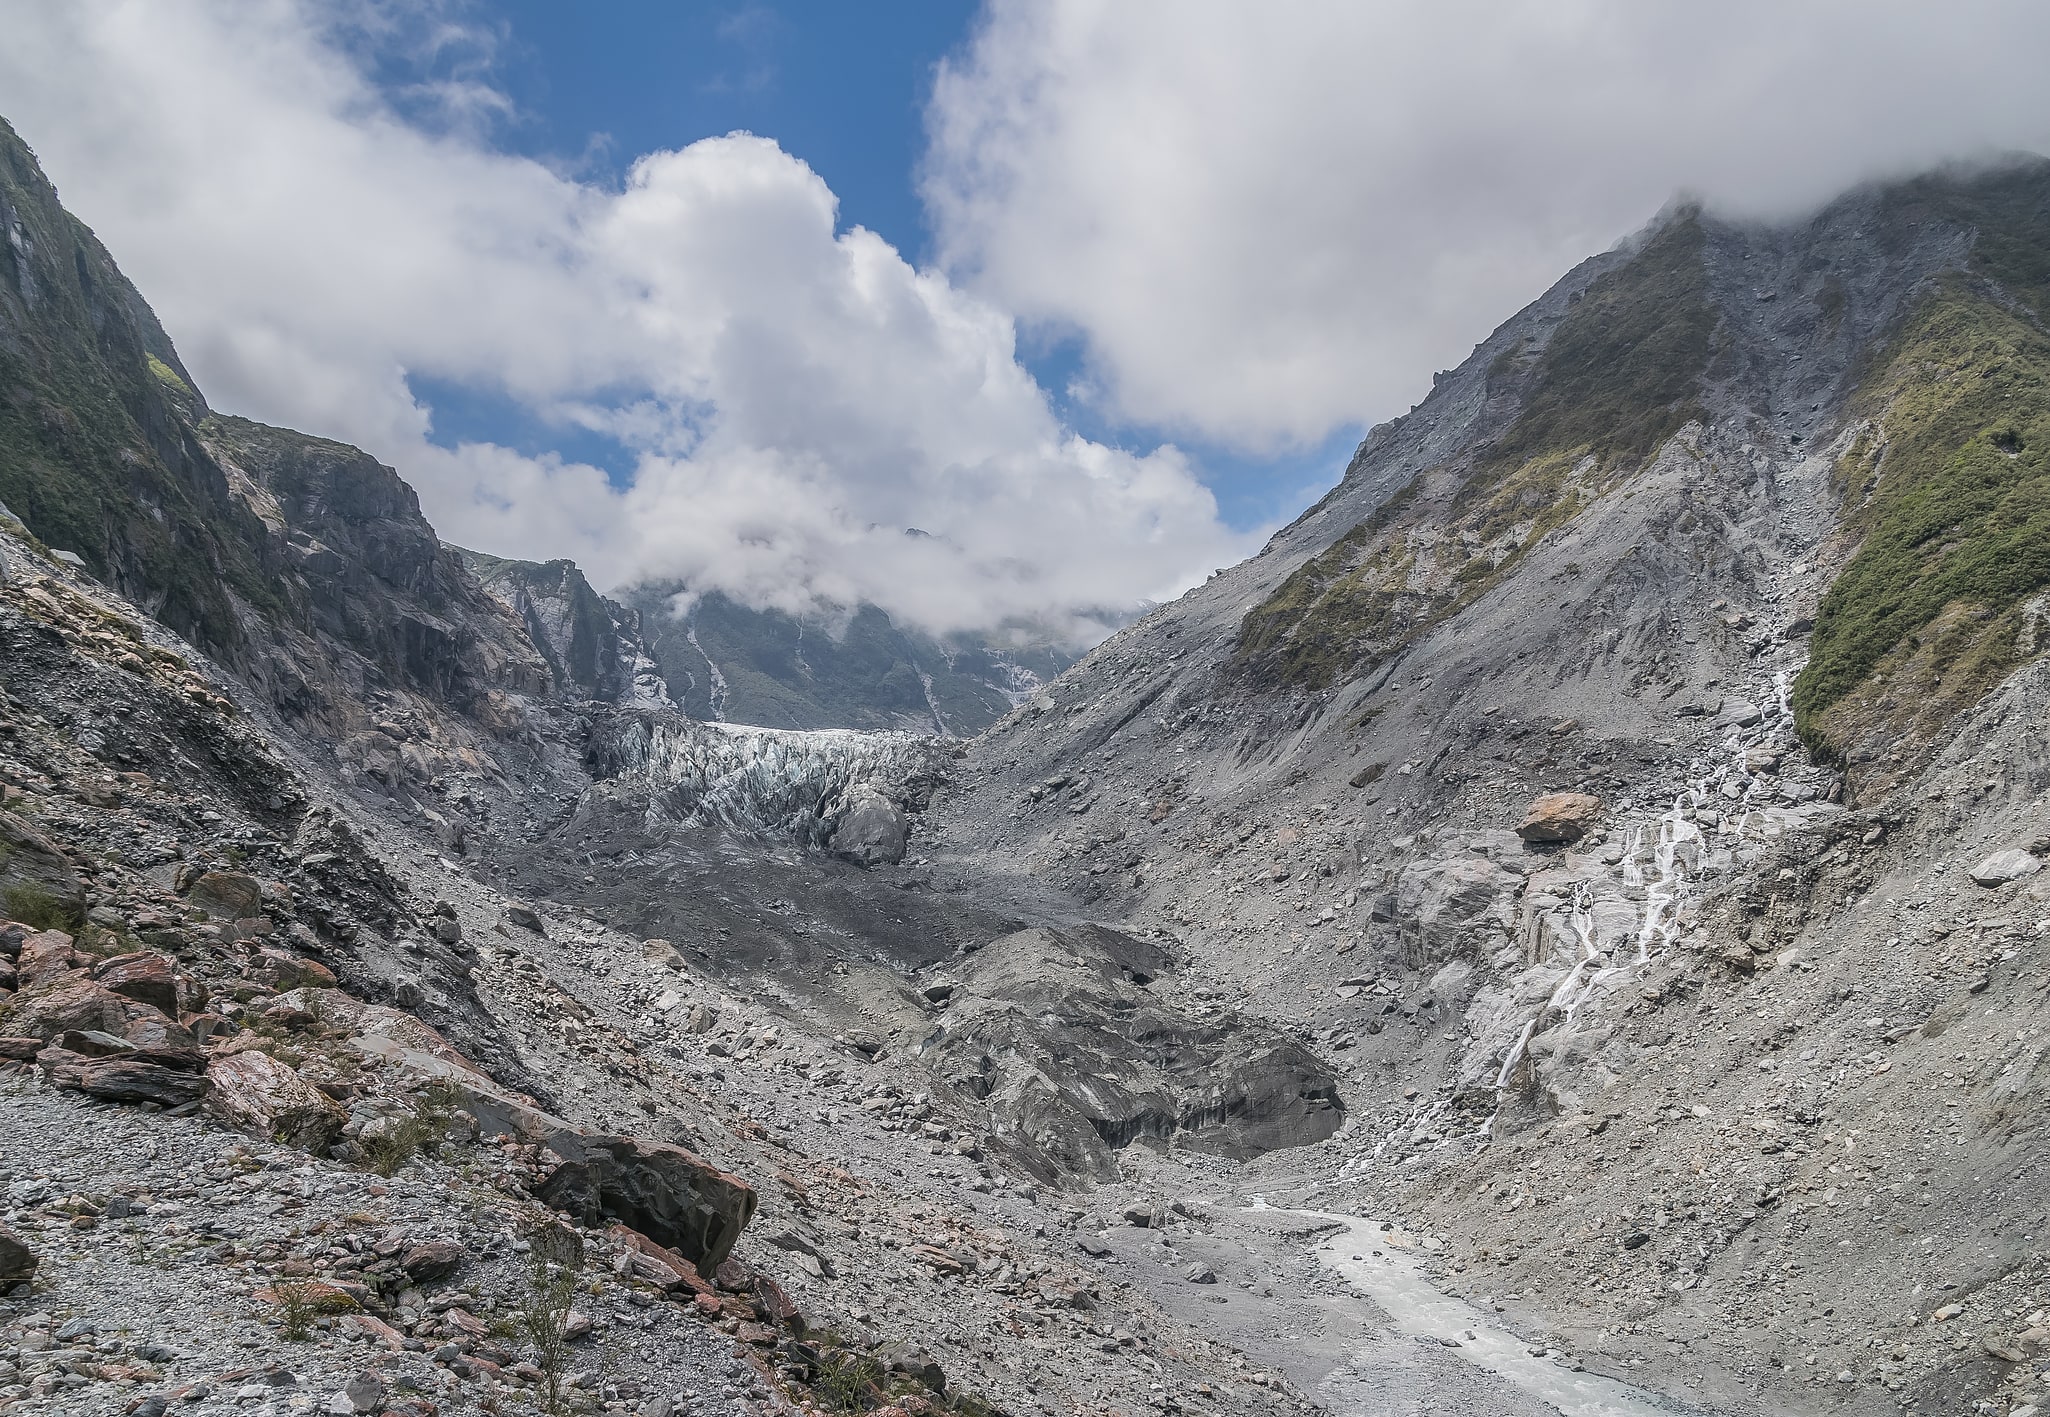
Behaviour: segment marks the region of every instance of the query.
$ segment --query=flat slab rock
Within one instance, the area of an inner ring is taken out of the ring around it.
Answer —
[[[1975,883],[1983,887],[1996,887],[2034,874],[2042,869],[2042,862],[2026,849],[2014,848],[1995,853],[1980,862],[1970,872]]]

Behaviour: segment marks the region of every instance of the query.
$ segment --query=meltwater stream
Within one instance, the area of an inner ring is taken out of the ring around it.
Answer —
[[[1529,1343],[1492,1321],[1483,1311],[1436,1288],[1423,1274],[1417,1258],[1407,1250],[1415,1239],[1400,1230],[1384,1231],[1373,1221],[1334,1213],[1272,1209],[1256,1198],[1251,1208],[1329,1222],[1345,1227],[1318,1247],[1318,1260],[1374,1302],[1403,1334],[1444,1343],[1461,1359],[1493,1374],[1526,1395],[1550,1405],[1565,1417],[1680,1417],[1700,1410],[1606,1376],[1573,1370],[1555,1358],[1532,1354]]]

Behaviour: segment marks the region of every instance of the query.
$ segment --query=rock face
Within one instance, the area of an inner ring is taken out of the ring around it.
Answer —
[[[598,594],[575,563],[565,560],[537,563],[500,558],[473,551],[460,552],[485,587],[518,615],[555,676],[558,691],[568,698],[656,706],[670,703],[661,673],[642,645],[641,612],[627,609]]]
[[[107,1101],[152,1103],[167,1109],[198,1101],[207,1094],[209,1082],[203,1056],[195,1049],[137,1049],[92,1056],[51,1045],[37,1056],[38,1065],[53,1086],[72,1089]]]
[[[194,881],[187,893],[187,901],[216,920],[231,921],[261,916],[263,908],[260,886],[254,878],[238,872],[209,871],[202,874]]]
[[[617,591],[638,620],[642,639],[664,679],[670,698],[696,719],[806,730],[848,728],[965,737],[981,732],[1073,662],[1073,652],[1041,638],[1013,644],[994,636],[954,635],[938,640],[897,623],[875,605],[861,605],[846,619],[794,618],[779,611],[748,609],[716,590],[688,597],[681,616],[674,609],[685,586],[654,582]]]
[[[740,1179],[711,1166],[681,1147],[629,1137],[567,1134],[550,1139],[549,1145],[563,1158],[545,1180],[540,1193],[545,1201],[594,1225],[607,1220],[620,1222],[677,1252],[703,1272],[714,1268],[726,1257],[756,1209],[756,1192]]]
[[[171,961],[162,955],[151,952],[139,952],[111,958],[94,967],[93,978],[107,989],[158,1010],[174,1019],[180,1010],[175,970]]]
[[[63,911],[82,911],[84,894],[82,881],[71,865],[49,841],[15,813],[0,811],[0,917],[29,913],[38,901],[46,899]]]
[[[1514,830],[1526,841],[1545,844],[1563,844],[1579,841],[1600,817],[1602,806],[1600,799],[1589,794],[1574,792],[1546,794],[1532,802]]]
[[[117,993],[81,972],[71,971],[25,989],[15,996],[6,1018],[6,1031],[11,1035],[50,1040],[67,1031],[100,1032],[123,1038],[133,1027],[149,1022],[152,1017],[168,1023],[161,1013],[149,1005]]]

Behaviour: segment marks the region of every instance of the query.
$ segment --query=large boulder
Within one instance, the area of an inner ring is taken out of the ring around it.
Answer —
[[[0,1225],[0,1287],[9,1287],[31,1281],[37,1267],[39,1258],[35,1251],[4,1225]]]
[[[1405,868],[1396,880],[1393,916],[1416,965],[1466,952],[1466,947],[1486,948],[1496,935],[1506,935],[1514,920],[1512,903],[1524,880],[1520,875],[1478,855],[1420,862]]]
[[[1563,844],[1580,840],[1601,816],[1602,804],[1599,798],[1589,794],[1576,792],[1559,792],[1541,796],[1531,803],[1515,831],[1525,841],[1543,844]]]
[[[831,850],[837,855],[865,868],[901,863],[907,851],[909,823],[902,809],[876,789],[864,786],[853,790],[850,804],[839,819],[830,841]]]
[[[207,1096],[207,1112],[228,1128],[324,1156],[348,1120],[340,1108],[286,1065],[267,1054],[253,1049],[215,1058],[206,1069],[211,1086]]]
[[[257,980],[280,992],[301,989],[334,990],[338,983],[337,977],[325,964],[273,947],[265,947],[259,951],[252,973]]]
[[[631,1137],[566,1133],[550,1138],[548,1144],[562,1159],[541,1184],[539,1198],[593,1226],[614,1220],[681,1254],[701,1272],[715,1268],[725,1258],[756,1209],[757,1195],[742,1179],[715,1168],[682,1147]]]
[[[33,907],[52,903],[65,912],[82,914],[84,903],[83,881],[54,843],[45,838],[17,813],[0,810],[0,918],[30,914]]]
[[[167,957],[153,952],[136,952],[107,959],[92,970],[94,980],[113,992],[147,1005],[175,1018],[179,1011],[178,982],[175,967]]]
[[[150,1039],[133,1038],[129,1041],[189,1046],[193,1040],[176,1023],[150,1005],[117,993],[80,971],[69,971],[21,990],[7,1007],[0,1031],[10,1036],[35,1038],[48,1041],[67,1031],[97,1031],[125,1037],[145,1025],[153,1031]]]
[[[192,1049],[151,1048],[109,1052],[96,1056],[53,1045],[38,1053],[37,1063],[52,1086],[79,1091],[105,1100],[154,1103],[168,1109],[200,1100],[209,1090],[203,1055]]]
[[[72,935],[56,930],[47,930],[30,934],[20,943],[16,959],[17,978],[21,986],[32,986],[55,979],[79,967],[82,961],[75,949]]]
[[[261,886],[253,877],[241,873],[209,871],[199,876],[187,893],[188,903],[204,911],[214,919],[228,922],[256,917],[263,913]]]

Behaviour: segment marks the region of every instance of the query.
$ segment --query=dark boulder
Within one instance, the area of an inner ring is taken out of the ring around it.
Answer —
[[[538,1193],[543,1201],[593,1226],[615,1220],[680,1253],[702,1272],[717,1268],[754,1214],[757,1194],[741,1179],[716,1168],[681,1147],[637,1138],[567,1133],[549,1138],[548,1146],[564,1159],[545,1178]]]

